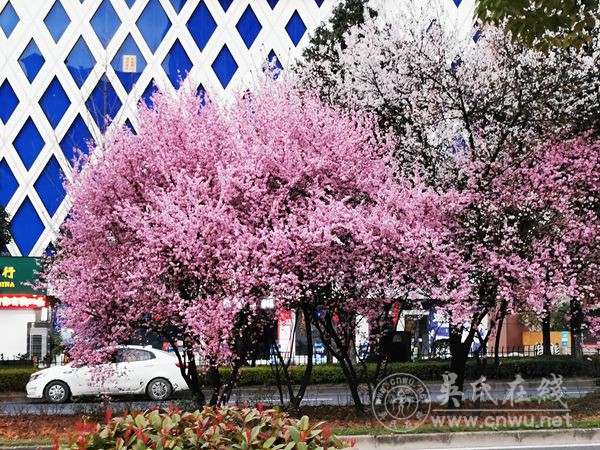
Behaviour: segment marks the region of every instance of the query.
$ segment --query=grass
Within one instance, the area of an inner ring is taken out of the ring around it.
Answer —
[[[50,439],[28,439],[12,440],[4,439],[0,438],[0,446],[17,446],[40,445],[50,445],[54,442]]]
[[[567,429],[567,427],[548,427],[534,428],[521,426],[517,427],[482,428],[476,427],[462,427],[442,428],[430,426],[425,426],[402,434],[415,434],[453,432],[472,432],[495,431],[511,431],[531,429]],[[368,435],[373,436],[386,435],[390,435],[390,430],[382,427],[348,427],[346,428],[332,428],[331,432],[340,436],[347,436]],[[7,445],[49,445],[53,443],[51,439],[12,440],[0,439],[0,446]],[[600,419],[593,420],[573,421],[571,428],[600,428]]]
[[[515,427],[500,427],[492,428],[468,427],[464,426],[458,427],[434,427],[430,425],[417,428],[417,429],[401,434],[445,433],[443,432],[474,432],[497,431],[510,431],[534,429],[553,429],[582,428],[600,428],[600,417],[599,419],[574,421],[571,427],[527,427],[523,426]],[[372,436],[391,435],[390,430],[383,427],[342,427],[338,428],[332,428],[331,432],[339,436],[348,436],[367,435]],[[9,440],[0,438],[0,446],[52,445],[52,439],[31,439]]]

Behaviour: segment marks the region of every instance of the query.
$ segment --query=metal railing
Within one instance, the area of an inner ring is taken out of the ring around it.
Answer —
[[[46,355],[46,357],[40,358],[37,354],[32,357],[28,354],[20,354],[10,357],[6,357],[0,353],[0,368],[45,368],[64,364],[69,361],[65,359],[64,355]]]

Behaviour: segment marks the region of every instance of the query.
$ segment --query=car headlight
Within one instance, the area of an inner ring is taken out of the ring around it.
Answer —
[[[46,374],[43,373],[35,373],[31,375],[30,380],[31,381],[33,381],[42,377]]]

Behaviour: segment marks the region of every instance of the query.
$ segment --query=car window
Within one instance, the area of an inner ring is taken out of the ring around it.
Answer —
[[[149,351],[138,349],[122,348],[117,350],[116,361],[117,363],[128,362],[144,361],[154,359],[155,355]]]
[[[155,358],[155,356],[152,352],[144,350],[136,350],[137,354],[136,352],[137,361],[141,361],[150,360]]]

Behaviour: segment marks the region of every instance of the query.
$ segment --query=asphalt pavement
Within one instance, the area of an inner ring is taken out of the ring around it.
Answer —
[[[0,415],[39,414],[53,414],[66,415],[95,413],[109,407],[116,412],[132,409],[144,410],[153,407],[165,407],[172,403],[180,403],[184,407],[187,401],[184,395],[178,399],[166,402],[159,402],[147,401],[143,397],[133,398],[122,398],[116,397],[109,402],[104,402],[94,398],[83,398],[64,404],[49,404],[39,400],[28,400],[24,393],[13,393],[6,395],[0,395]],[[345,405],[353,403],[350,394],[346,386],[342,384],[309,385],[303,401],[303,405]],[[266,404],[277,404],[281,401],[277,388],[274,386],[242,387],[235,390],[229,403],[251,403],[262,402]],[[571,378],[563,380],[562,385],[564,396],[564,402],[568,405],[568,399],[581,397],[597,389],[592,378]],[[507,381],[488,381],[489,388],[483,396],[481,400],[494,401],[500,406],[506,405],[505,401],[510,401],[510,387]],[[523,385],[523,391],[528,398],[539,399],[545,391],[539,390],[540,380],[535,381],[526,381]],[[438,403],[443,400],[444,395],[440,383],[427,383],[433,403]],[[468,400],[473,399],[473,391],[471,383],[466,383],[464,398]],[[362,396],[364,403],[369,404],[368,392],[363,388]],[[206,396],[210,397],[210,392],[206,390]],[[288,397],[284,395],[284,403]]]

